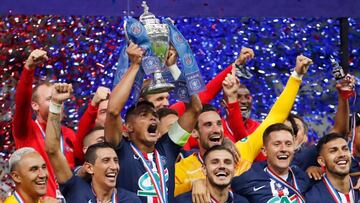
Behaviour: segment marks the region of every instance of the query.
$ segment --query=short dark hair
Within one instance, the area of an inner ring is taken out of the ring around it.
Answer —
[[[203,104],[203,106],[200,114],[201,114],[205,112],[213,111],[217,113],[218,113],[218,109],[212,105],[210,104]],[[198,120],[195,125],[195,129],[197,130],[199,129],[198,122]]]
[[[37,102],[38,98],[38,93],[37,95],[38,91],[37,93],[39,87],[42,86],[47,86],[49,87],[53,85],[54,84],[47,80],[41,80],[37,82],[34,87],[32,91],[32,101],[33,101]]]
[[[126,112],[125,118],[125,122],[127,122],[132,115],[136,115],[140,112],[137,111],[139,110],[143,107],[147,107],[152,109],[156,108],[154,106],[151,102],[144,100],[138,102],[137,103],[129,108]]]
[[[178,116],[177,110],[176,112],[174,109],[166,108],[165,106],[164,108],[160,108],[157,112],[159,119],[160,121],[160,119],[169,115],[174,115]]]
[[[85,154],[85,162],[87,162],[93,164],[94,164],[96,159],[97,159],[97,155],[96,153],[98,149],[110,148],[114,150],[113,146],[107,142],[103,142],[101,143],[97,143],[90,146],[88,148]]]
[[[289,127],[282,123],[276,123],[274,124],[273,124],[266,128],[263,134],[263,144],[267,143],[269,139],[269,136],[272,132],[284,130],[284,131],[288,131],[294,138],[294,135],[293,130]]]
[[[231,150],[223,145],[216,145],[212,147],[206,151],[203,157],[204,164],[209,154],[214,151],[226,151],[230,153],[231,154],[235,164],[235,156]]]
[[[88,132],[85,136],[83,140],[83,144],[84,143],[88,136],[92,133],[99,130],[105,130],[105,127],[101,126],[96,126],[89,131],[91,132]]]
[[[346,142],[346,140],[345,136],[341,134],[336,132],[332,132],[332,133],[327,134],[322,137],[321,138],[318,142],[316,146],[318,156],[320,154],[321,150],[322,150],[324,145],[333,140],[338,139],[344,139]]]
[[[290,114],[287,119],[291,124],[295,137],[296,137],[299,130],[299,129],[296,123],[295,119],[296,119],[300,120],[303,125],[304,129],[304,134],[307,135],[308,135],[308,132],[309,128],[307,123],[299,116],[294,114]]]

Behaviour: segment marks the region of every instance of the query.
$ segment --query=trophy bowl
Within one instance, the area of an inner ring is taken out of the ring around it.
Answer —
[[[142,66],[146,74],[153,74],[153,79],[149,87],[146,92],[148,94],[154,94],[158,93],[171,91],[175,87],[173,84],[166,82],[162,75],[162,72],[166,71],[165,63],[168,55],[170,38],[169,37],[169,27],[165,24],[161,24],[159,20],[151,13],[147,10],[149,9],[145,2],[143,2],[144,12],[140,17],[140,21],[144,26],[147,34],[151,42],[151,48],[142,59]]]

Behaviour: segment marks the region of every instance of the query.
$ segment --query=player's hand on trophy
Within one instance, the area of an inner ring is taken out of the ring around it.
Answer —
[[[166,62],[166,66],[169,67],[172,65],[174,65],[176,63],[178,56],[176,49],[171,45],[169,47],[168,54]]]
[[[254,53],[253,49],[245,47],[243,47],[240,52],[240,54],[238,58],[236,59],[235,64],[238,65],[244,65],[246,62],[247,61],[253,58],[254,58]]]
[[[70,98],[72,94],[73,90],[72,86],[71,84],[63,83],[55,83],[52,92],[51,101],[56,104],[62,104],[65,100]]]
[[[142,58],[144,54],[144,53],[143,49],[138,46],[139,45],[132,43],[134,42],[130,42],[130,43],[127,49],[126,48],[126,53],[127,53],[131,62],[131,65],[138,65],[140,66]]]
[[[29,70],[32,70],[36,68],[36,66],[40,66],[44,64],[44,62],[48,60],[47,53],[46,51],[38,49],[37,49],[33,51],[32,51],[29,56],[25,63],[25,65],[24,67]]]
[[[108,99],[111,92],[109,88],[103,86],[99,86],[96,91],[96,92],[91,101],[91,105],[95,107],[96,106],[98,106],[101,101]]]
[[[308,69],[311,64],[313,64],[313,61],[309,58],[305,56],[301,55],[297,56],[296,60],[296,64],[295,71],[300,75],[305,75],[303,74],[307,73]]]

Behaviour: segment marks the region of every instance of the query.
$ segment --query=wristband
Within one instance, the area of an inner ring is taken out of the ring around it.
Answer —
[[[184,146],[187,142],[191,134],[185,130],[180,126],[178,122],[174,122],[176,123],[172,124],[168,132],[169,138],[176,144],[180,146]]]
[[[304,75],[303,74],[299,74],[294,70],[291,75],[292,76],[298,79],[302,80],[302,79]]]
[[[169,70],[175,81],[176,80],[177,80],[181,74],[181,71],[178,67],[176,63],[168,67]]]
[[[54,114],[60,114],[62,109],[62,105],[58,104],[55,103],[51,101],[49,107],[49,112],[50,112]]]

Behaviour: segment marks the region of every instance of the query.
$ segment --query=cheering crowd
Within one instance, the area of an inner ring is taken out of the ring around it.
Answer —
[[[80,121],[77,132],[61,124],[64,102],[72,96],[73,89],[71,84],[40,81],[32,89],[35,69],[42,67],[48,59],[46,50],[33,50],[25,63],[21,76],[16,89],[13,135],[17,150],[9,158],[9,172],[16,186],[15,191],[3,202],[8,203],[68,202],[69,203],[126,202],[161,203],[184,202],[205,203],[211,202],[228,203],[246,202],[275,203],[295,202],[324,203],[360,203],[358,178],[360,174],[360,139],[357,127],[360,123],[360,115],[356,114],[351,124],[349,120],[349,94],[344,94],[344,87],[354,87],[354,76],[348,75],[336,85],[338,100],[335,121],[331,131],[320,139],[316,145],[306,145],[308,126],[300,116],[290,114],[302,81],[306,79],[306,74],[311,66],[312,60],[300,54],[294,61],[294,68],[284,89],[275,102],[265,118],[261,123],[250,118],[252,106],[252,97],[248,88],[242,84],[236,76],[236,66],[241,66],[255,57],[252,48],[242,48],[237,60],[226,68],[208,83],[205,91],[191,96],[189,103],[179,102],[169,105],[169,92],[148,93],[150,82],[144,81],[138,101],[126,110],[125,105],[129,98],[145,51],[137,45],[131,42],[126,51],[130,61],[130,66],[111,92],[107,87],[99,86]],[[216,97],[223,90],[222,107],[226,113],[221,115],[218,109],[208,103]],[[177,63],[177,51],[170,48],[166,63],[169,68]],[[179,72],[172,68],[171,72],[174,80],[178,80]],[[350,128],[351,125],[355,126],[352,137]],[[125,117],[120,118],[123,110]]]

